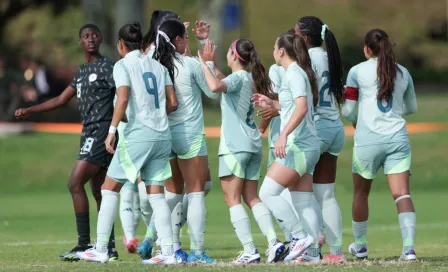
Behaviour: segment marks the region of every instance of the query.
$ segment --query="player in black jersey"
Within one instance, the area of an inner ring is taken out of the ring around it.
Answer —
[[[98,211],[101,204],[101,186],[104,181],[108,166],[113,156],[106,151],[105,143],[113,113],[114,107],[113,102],[116,90],[113,78],[113,62],[108,58],[101,55],[99,49],[102,39],[101,33],[98,27],[92,24],[88,24],[80,28],[79,32],[80,44],[84,50],[87,63],[80,65],[70,85],[59,96],[41,104],[28,108],[16,110],[15,115],[17,119],[26,119],[31,113],[48,111],[58,108],[67,103],[72,97],[76,95],[83,126],[80,144],[80,152],[68,183],[68,188],[72,196],[76,219],[78,238],[78,244],[71,250],[59,256],[61,260],[72,261],[80,260],[76,257],[76,252],[84,251],[92,247],[90,243],[89,210],[89,203],[84,186],[89,180],[93,196],[96,201]],[[112,231],[109,243],[109,253],[110,261],[116,260],[118,255],[115,249],[114,232]]]

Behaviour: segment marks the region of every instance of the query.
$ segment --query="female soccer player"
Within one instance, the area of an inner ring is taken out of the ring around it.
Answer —
[[[281,133],[275,145],[275,151],[276,159],[269,169],[260,190],[260,196],[262,200],[277,219],[282,222],[290,231],[293,236],[289,253],[284,262],[292,261],[310,247],[317,238],[318,225],[316,212],[312,206],[313,193],[312,186],[313,181],[312,174],[319,157],[319,144],[314,125],[312,113],[313,104],[317,101],[317,84],[311,67],[311,63],[303,37],[285,33],[276,40],[273,53],[276,63],[285,69],[285,74],[282,81],[282,85],[278,93],[279,101],[275,101],[265,96],[258,94],[254,94],[253,98],[255,106],[260,106],[264,107],[274,105],[281,112]],[[293,204],[298,215],[308,231],[304,230],[291,207],[284,198],[280,196],[285,188],[289,188]],[[319,258],[319,248],[309,248],[308,255]]]
[[[319,18],[312,16],[307,16],[301,18],[295,26],[296,34],[304,37],[311,60],[312,66],[317,79],[319,94],[319,99],[314,111],[314,118],[317,134],[320,140],[320,149],[321,153],[319,161],[316,166],[313,177],[313,189],[316,200],[315,204],[322,216],[323,222],[319,222],[320,224],[319,229],[322,230],[322,223],[325,225],[325,233],[330,246],[330,254],[326,255],[323,260],[325,262],[338,262],[346,260],[343,254],[342,241],[342,218],[340,209],[334,195],[334,184],[336,176],[337,160],[339,154],[344,146],[345,138],[344,127],[340,119],[339,112],[339,104],[343,102],[343,74],[341,58],[337,42],[335,36],[323,22]],[[300,261],[307,262],[309,256],[304,256]],[[325,41],[325,49],[321,46]]]
[[[413,81],[411,76],[405,67],[397,64],[388,35],[384,30],[374,29],[366,33],[364,45],[364,54],[368,60],[353,67],[348,74],[346,92],[346,101],[342,109],[342,115],[352,122],[356,128],[353,158],[353,171],[354,193],[352,211],[355,242],[349,246],[349,252],[358,258],[368,258],[367,242],[368,198],[373,179],[377,176],[380,166],[384,169],[392,195],[396,203],[403,242],[401,261],[409,261],[416,260],[416,255],[414,249],[414,241],[416,225],[416,217],[413,203],[410,196],[409,181],[411,161],[411,150],[405,121],[403,115],[416,113],[417,105]],[[358,116],[355,111],[359,99]]]
[[[226,203],[230,211],[231,220],[237,235],[243,245],[244,249],[235,261],[236,264],[260,262],[260,255],[254,244],[252,237],[249,218],[241,202],[241,196],[247,206],[251,209],[260,228],[268,240],[269,246],[267,254],[268,258],[267,262],[277,262],[285,249],[282,243],[277,240],[270,212],[260,200],[257,193],[257,188],[261,165],[261,136],[253,119],[254,108],[251,102],[251,98],[255,91],[271,96],[271,84],[263,66],[259,59],[253,43],[245,38],[232,42],[227,54],[227,63],[232,72],[229,76],[225,77],[219,69],[216,63],[214,63],[214,75],[207,65],[205,61],[214,61],[215,45],[209,41],[204,50],[203,56],[199,55],[208,86],[214,93],[222,93],[221,99],[222,121],[219,154],[219,175]]]
[[[66,104],[76,94],[83,127],[80,143],[80,152],[69,179],[68,188],[72,196],[76,219],[78,238],[78,244],[71,250],[59,256],[61,260],[71,261],[78,260],[75,253],[84,251],[91,248],[90,241],[89,208],[89,203],[84,186],[89,180],[93,196],[97,203],[98,211],[101,204],[101,195],[100,188],[104,181],[107,169],[112,157],[106,150],[104,142],[107,136],[109,124],[112,118],[113,108],[113,102],[115,94],[115,84],[112,77],[113,63],[109,58],[102,56],[99,50],[102,40],[101,32],[97,26],[92,24],[82,26],[79,32],[80,44],[83,47],[87,63],[79,66],[72,82],[60,95],[41,104],[24,109],[18,109],[15,113],[16,119],[26,119],[30,114],[39,112],[50,111]],[[108,249],[110,261],[118,259],[118,254],[115,249],[114,233],[112,228]]]
[[[102,187],[103,200],[99,214],[97,232],[97,243],[95,247],[85,252],[77,254],[80,259],[96,262],[107,262],[105,237],[110,233],[112,224],[115,219],[118,202],[118,194],[125,181],[135,181],[139,172],[142,180],[147,186],[148,198],[154,213],[156,228],[161,240],[161,254],[149,260],[144,261],[145,264],[173,264],[177,263],[173,250],[172,235],[172,229],[165,226],[171,226],[170,212],[164,194],[164,181],[171,176],[168,160],[171,148],[171,142],[167,115],[176,109],[177,104],[172,83],[175,68],[168,62],[164,66],[140,52],[142,37],[139,23],[126,24],[119,30],[117,48],[119,53],[123,58],[114,65],[114,79],[117,87],[117,100],[108,136],[105,143],[107,150],[114,155],[104,183]],[[129,102],[129,121],[123,133],[124,138],[114,152],[115,132],[119,122],[123,117]]]

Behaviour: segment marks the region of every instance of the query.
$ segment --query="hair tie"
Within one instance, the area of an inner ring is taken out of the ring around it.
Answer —
[[[176,47],[171,43],[170,39],[166,33],[160,30],[158,30],[156,38],[156,48],[160,47],[159,46],[159,36],[162,36],[166,41],[168,43],[176,50]]]
[[[326,30],[330,29],[328,27],[328,25],[324,24],[323,26],[322,24],[321,37],[322,41],[326,40],[325,39],[325,36]]]
[[[239,55],[236,48],[236,45],[239,40],[235,40],[231,45],[231,49],[233,53],[237,56],[237,58],[244,62],[248,62]]]

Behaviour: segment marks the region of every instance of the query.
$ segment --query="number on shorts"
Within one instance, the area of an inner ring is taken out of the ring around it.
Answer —
[[[143,79],[145,83],[146,90],[149,94],[154,96],[155,108],[158,109],[160,108],[159,104],[158,89],[156,78],[154,74],[150,72],[145,72],[143,75]]]
[[[95,139],[91,137],[87,137],[85,141],[83,147],[81,149],[81,154],[83,154],[90,153],[91,149],[92,149],[93,145]]]
[[[392,96],[391,96],[389,100],[385,102],[385,105],[383,105],[384,100],[383,99],[381,100],[377,99],[377,104],[378,108],[381,112],[385,113],[389,112],[392,108],[393,103]]]
[[[253,104],[251,102],[249,108],[249,109],[247,113],[246,123],[250,128],[255,129],[256,127],[255,122],[254,122],[252,114],[253,114],[254,110]]]
[[[322,78],[326,78],[326,82],[325,83],[321,88],[319,92],[319,106],[322,107],[331,107],[331,100],[330,101],[326,101],[324,100],[326,93],[328,93],[330,87],[329,80],[330,74],[328,71],[324,71],[322,74]],[[331,97],[329,98],[331,99]]]

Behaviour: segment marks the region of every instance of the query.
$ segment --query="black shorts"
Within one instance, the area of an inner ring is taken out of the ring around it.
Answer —
[[[90,124],[83,126],[82,134],[80,141],[80,152],[77,160],[83,160],[100,166],[104,168],[108,168],[113,156],[113,154],[108,153],[105,147],[105,141],[107,137],[109,129],[110,123],[109,121],[107,122],[103,122]],[[118,135],[117,133],[116,142],[118,142]]]

